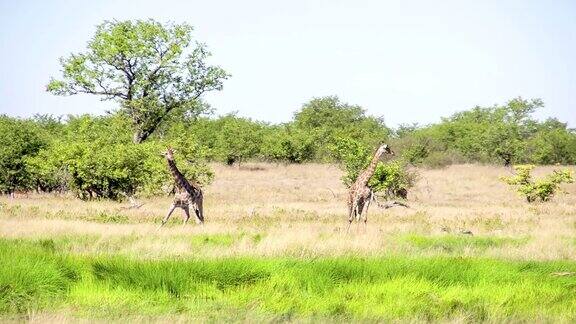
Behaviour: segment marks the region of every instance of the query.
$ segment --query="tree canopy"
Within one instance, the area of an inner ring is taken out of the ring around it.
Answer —
[[[576,133],[572,130],[568,129],[566,124],[554,119],[539,121],[532,117],[533,113],[544,105],[540,99],[527,100],[519,97],[508,101],[503,105],[497,105],[490,107],[477,107],[457,113],[447,118],[443,118],[443,122],[423,127],[402,127],[397,134],[398,138],[397,142],[403,154],[409,157],[409,161],[416,164],[421,163],[436,165],[464,162],[473,162],[496,163],[508,165],[519,163],[533,163],[544,164],[563,163],[567,164],[576,162]]]
[[[383,141],[388,139],[390,131],[385,125],[383,119],[367,115],[365,110],[361,106],[348,104],[343,102],[337,96],[325,96],[327,97],[314,98],[302,106],[302,108],[294,114],[294,127],[309,134],[316,146],[316,157],[325,160],[331,155],[331,147],[335,145],[343,139],[352,138],[370,146],[374,146]]]
[[[222,68],[208,64],[207,59],[210,55],[205,45],[193,41],[191,25],[184,24],[162,24],[153,20],[107,21],[97,26],[96,33],[88,43],[86,51],[72,54],[61,59],[62,71],[62,79],[51,79],[46,90],[57,95],[73,95],[82,93],[102,96],[102,100],[114,100],[119,102],[121,111],[130,117],[134,131],[133,140],[136,144],[145,141],[172,112],[177,110],[198,116],[207,107],[199,103],[200,98],[205,92],[222,89],[223,83],[229,76]]]
[[[413,180],[407,168],[410,164],[439,167],[454,163],[473,162],[507,164],[527,163],[536,164],[576,164],[576,132],[557,119],[537,120],[531,114],[542,105],[541,101],[515,98],[502,105],[472,108],[445,118],[439,123],[426,126],[404,125],[392,132],[381,119],[366,114],[360,106],[343,103],[336,97],[314,98],[300,108],[292,120],[282,124],[273,125],[232,114],[221,116],[203,116],[195,118],[179,108],[171,112],[148,141],[134,145],[130,128],[132,121],[125,112],[98,116],[68,116],[64,118],[40,115],[25,119],[0,116],[0,194],[16,190],[69,191],[84,199],[97,198],[121,199],[127,195],[138,194],[148,195],[170,190],[171,180],[164,161],[159,153],[170,145],[177,150],[178,166],[188,178],[203,184],[210,183],[214,175],[207,161],[219,161],[237,165],[245,161],[255,160],[285,163],[324,162],[337,163],[343,167],[345,184],[349,185],[369,162],[375,147],[384,140],[390,143],[396,154],[397,161],[379,165],[370,184],[374,191],[387,195],[399,195],[406,192]]]

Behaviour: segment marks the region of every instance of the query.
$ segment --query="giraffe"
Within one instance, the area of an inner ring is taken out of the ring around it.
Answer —
[[[185,178],[176,166],[173,155],[174,151],[172,148],[168,147],[166,152],[163,154],[167,161],[169,169],[175,181],[175,196],[172,204],[167,214],[160,225],[161,228],[169,219],[174,210],[178,207],[183,209],[186,215],[183,225],[187,223],[190,217],[189,210],[190,206],[194,209],[197,224],[204,224],[203,203],[203,194],[199,185],[193,182],[191,183],[185,179]]]
[[[347,204],[348,204],[348,221],[347,234],[354,219],[358,221],[363,219],[365,225],[364,227],[366,231],[367,216],[368,208],[373,197],[373,192],[368,186],[368,182],[374,173],[377,165],[384,154],[394,155],[394,153],[387,144],[381,144],[375,153],[368,167],[360,173],[353,185],[350,187]]]

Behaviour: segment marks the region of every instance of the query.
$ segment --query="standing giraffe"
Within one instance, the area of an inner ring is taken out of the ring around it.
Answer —
[[[167,214],[163,220],[160,226],[161,227],[167,222],[174,210],[178,207],[183,209],[186,215],[183,225],[187,223],[190,217],[189,209],[191,205],[194,210],[197,224],[203,224],[204,220],[203,209],[203,194],[201,189],[198,184],[188,182],[176,166],[173,155],[174,152],[170,146],[164,154],[167,161],[169,169],[175,181],[175,196],[172,204]]]
[[[394,153],[387,144],[381,144],[379,148],[376,151],[368,167],[361,173],[359,175],[354,183],[349,189],[348,202],[348,214],[349,214],[347,231],[348,233],[351,223],[355,218],[358,222],[363,218],[366,230],[367,216],[368,208],[373,197],[372,190],[368,187],[368,183],[375,171],[377,164],[385,153],[387,154],[394,155]]]

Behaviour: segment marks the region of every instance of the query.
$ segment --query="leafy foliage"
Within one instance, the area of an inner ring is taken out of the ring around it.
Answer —
[[[553,173],[541,179],[535,180],[532,179],[531,171],[534,169],[534,165],[519,165],[514,167],[516,175],[509,177],[502,177],[503,181],[510,185],[517,186],[518,192],[524,196],[528,202],[533,202],[537,200],[544,202],[550,200],[560,188],[560,183],[573,183],[573,178],[570,170],[554,170]]]
[[[290,125],[283,125],[271,128],[267,131],[263,140],[261,151],[261,155],[264,159],[279,162],[283,161],[290,163],[301,163],[313,160],[316,147],[312,137],[306,132]]]
[[[230,114],[214,119],[203,118],[190,124],[191,129],[201,143],[210,151],[208,154],[213,159],[224,162],[230,165],[244,161],[248,159],[256,158],[259,154],[262,146],[264,132],[266,127],[263,123],[256,122],[246,118],[239,117],[234,114]]]
[[[262,142],[262,126],[250,120],[232,115],[227,115],[217,121],[216,126],[218,130],[213,134],[216,138],[216,155],[223,161],[230,165],[236,163],[240,163],[244,160],[255,157],[259,152]]]
[[[34,171],[27,164],[27,159],[36,155],[47,143],[47,139],[43,137],[40,127],[31,121],[12,118],[5,116],[0,116],[0,193],[9,193],[18,190],[26,190],[35,188],[35,184],[33,175]]]
[[[414,186],[416,178],[416,173],[408,170],[405,164],[399,161],[392,161],[387,163],[379,163],[376,168],[375,172],[368,184],[368,185],[376,194],[381,193],[387,198],[392,198],[396,197],[403,198],[407,198],[408,190]]]
[[[576,134],[570,132],[566,130],[566,124],[560,123],[555,120],[549,120],[544,123],[534,135],[527,143],[527,152],[529,152],[532,162],[540,164],[553,164],[557,163],[564,164],[572,164],[576,163]]]
[[[339,166],[343,169],[344,173],[341,179],[346,187],[350,187],[364,168],[370,163],[371,153],[368,147],[353,139],[349,138],[340,138],[331,148],[332,155],[336,161],[341,161]]]
[[[106,198],[117,200],[136,193],[156,193],[161,191],[163,185],[170,182],[170,177],[163,159],[160,154],[166,147],[165,142],[155,141],[136,145],[131,142],[130,135],[126,130],[130,122],[118,114],[117,116],[94,118],[87,116],[71,118],[62,137],[52,143],[29,162],[45,182],[52,183],[57,187],[64,187],[75,192],[80,199]],[[192,163],[180,163],[183,174],[201,183],[208,183],[212,178],[212,173],[205,164],[197,160]],[[185,142],[174,142],[173,146],[182,150],[184,157],[190,156],[194,149],[193,138],[188,137]]]
[[[184,124],[177,124],[170,128],[165,137],[157,141],[157,144],[163,153],[168,146],[173,147],[176,151],[176,160],[178,168],[187,179],[190,179],[201,185],[206,185],[211,183],[214,178],[214,174],[211,168],[206,162],[210,155],[209,150],[206,145],[202,144],[200,138],[194,133],[194,129]],[[162,157],[161,166],[161,171],[158,175],[162,178],[157,180],[165,185],[169,184],[172,185],[173,183],[167,169],[166,162]],[[153,193],[157,191],[154,182],[148,181],[150,188],[147,192]]]
[[[61,80],[52,79],[47,86],[48,91],[57,95],[70,95],[84,93],[102,96],[104,100],[114,100],[120,103],[122,111],[130,117],[134,131],[133,142],[140,143],[147,139],[173,111],[178,110],[196,115],[203,112],[204,105],[199,105],[198,100],[203,93],[214,90],[221,90],[223,81],[230,76],[220,67],[207,65],[206,61],[210,54],[203,44],[194,43],[192,37],[192,27],[186,24],[162,24],[153,20],[107,21],[99,25],[85,52],[71,55],[61,59],[63,76]]]
[[[397,132],[397,142],[395,146],[410,163],[437,166],[461,162],[501,163],[507,165],[515,163],[531,163],[546,164],[563,163],[567,164],[576,163],[576,135],[573,130],[568,129],[566,124],[553,119],[542,122],[532,119],[531,114],[543,106],[543,102],[538,99],[526,100],[519,97],[508,101],[505,105],[489,107],[476,107],[470,110],[457,113],[450,117],[443,119],[441,123],[424,127],[401,127]]]
[[[343,182],[349,186],[370,161],[373,147],[387,139],[401,158],[398,162],[379,164],[370,185],[381,194],[403,196],[413,183],[415,175],[408,170],[408,164],[436,167],[465,162],[503,163],[576,164],[576,133],[559,120],[551,119],[541,122],[531,118],[530,114],[543,104],[538,100],[513,99],[504,105],[485,108],[479,107],[458,113],[437,124],[424,127],[416,125],[402,125],[392,133],[379,118],[368,116],[361,107],[344,103],[336,97],[313,98],[294,115],[294,120],[281,125],[272,125],[231,114],[218,117],[200,117],[196,112],[212,110],[207,104],[198,100],[193,103],[197,108],[176,107],[167,115],[146,142],[135,146],[131,132],[133,118],[124,110],[101,117],[71,116],[65,119],[39,115],[28,119],[0,117],[0,192],[7,193],[15,190],[70,191],[85,199],[94,198],[121,199],[124,195],[141,194],[152,194],[171,190],[173,183],[160,153],[168,146],[175,147],[178,166],[187,177],[203,184],[210,183],[214,176],[207,162],[211,160],[234,164],[250,160],[259,160],[290,163],[321,162],[337,162],[344,170]]]
[[[301,110],[295,113],[294,118],[294,127],[308,134],[315,145],[316,159],[321,160],[329,160],[333,155],[330,148],[343,138],[349,138],[360,142],[369,147],[374,146],[388,139],[390,131],[384,124],[383,119],[365,115],[366,111],[359,106],[341,102],[337,97],[333,96],[328,97],[314,98],[303,106]]]
[[[416,174],[408,170],[406,164],[400,161],[390,161],[388,162],[379,162],[376,167],[374,175],[369,179],[368,186],[377,194],[382,194],[387,198],[396,198],[394,197],[406,198],[408,190],[413,187],[416,178]],[[352,139],[346,138],[339,141],[332,149],[336,159],[342,161],[341,166],[344,171],[342,181],[348,188],[355,182],[358,176],[368,165],[372,158],[373,150]]]

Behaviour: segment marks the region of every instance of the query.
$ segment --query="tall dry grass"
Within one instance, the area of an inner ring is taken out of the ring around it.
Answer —
[[[346,190],[340,181],[341,172],[336,166],[314,164],[296,165],[249,164],[240,169],[213,164],[216,176],[214,183],[205,188],[205,211],[207,223],[202,227],[191,224],[185,227],[180,226],[183,214],[177,210],[170,225],[158,231],[157,227],[170,204],[170,196],[142,200],[143,206],[137,209],[125,209],[129,204],[105,201],[83,202],[70,197],[35,195],[14,198],[0,197],[0,236],[8,238],[53,239],[63,248],[83,253],[116,253],[145,257],[179,256],[290,255],[296,256],[353,254],[372,255],[406,253],[427,255],[450,254],[528,259],[576,259],[576,183],[564,186],[568,194],[560,194],[548,203],[528,204],[498,178],[509,173],[509,168],[475,165],[458,165],[436,170],[419,169],[418,182],[409,195],[409,208],[394,208],[386,210],[371,206],[366,234],[362,227],[354,225],[350,234],[345,236],[346,218],[345,198]],[[534,172],[537,176],[550,172],[555,167],[540,167]],[[464,235],[463,231],[470,231],[473,235]]]

